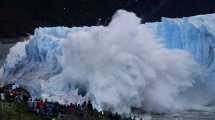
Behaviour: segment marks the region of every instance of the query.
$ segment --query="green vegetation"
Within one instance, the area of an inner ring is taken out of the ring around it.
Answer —
[[[36,115],[32,112],[30,110],[27,106],[27,105],[23,103],[11,102],[4,102],[0,101],[0,120],[132,120],[129,118],[125,118],[119,117],[121,116],[117,114],[113,114],[110,112],[97,112],[99,111],[89,109],[89,106],[86,107],[82,110],[78,110],[71,112],[65,112],[64,115],[63,113],[59,119],[55,118],[48,118],[44,116],[40,115]]]
[[[30,111],[29,110],[25,104],[21,103],[12,103],[4,102],[0,102],[0,116],[1,120],[46,120],[43,118],[35,115]]]

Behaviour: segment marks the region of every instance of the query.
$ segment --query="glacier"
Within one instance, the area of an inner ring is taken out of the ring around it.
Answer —
[[[161,22],[149,23],[141,24],[141,20],[133,13],[120,10],[113,16],[113,19],[108,26],[74,27],[70,28],[66,27],[51,27],[37,28],[28,41],[20,42],[11,48],[4,65],[0,70],[0,83],[5,84],[14,83],[18,86],[26,88],[34,98],[38,97],[47,98],[51,101],[57,101],[63,104],[75,103],[80,104],[87,100],[91,100],[94,107],[100,110],[109,110],[123,114],[128,114],[132,112],[132,108],[142,108],[148,111],[154,111],[159,112],[185,110],[187,109],[211,107],[209,104],[213,104],[214,99],[213,94],[215,93],[213,76],[215,67],[214,52],[215,18],[215,14],[197,16],[185,18],[177,18],[173,19],[167,18],[163,18]]]
[[[199,63],[206,66],[211,72],[214,72],[215,68],[214,63],[214,55],[215,27],[215,16],[214,14],[210,14],[208,15],[201,15],[192,17],[188,17],[177,19],[164,18],[163,17],[162,22],[154,23],[151,24],[151,27],[156,35],[157,36],[162,39],[166,47],[171,48],[183,49],[191,53],[195,59]]]

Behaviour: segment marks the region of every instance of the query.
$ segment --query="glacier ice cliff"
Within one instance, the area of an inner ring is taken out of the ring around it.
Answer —
[[[112,22],[107,26],[77,27],[70,28],[62,27],[38,28],[28,41],[17,43],[14,47],[10,49],[6,62],[0,71],[1,84],[15,83],[17,85],[28,89],[33,97],[42,97],[65,104],[72,102],[80,104],[89,99],[93,102],[94,107],[100,110],[109,110],[123,114],[127,114],[131,112],[131,107],[143,108],[149,111],[166,111],[181,110],[195,108],[203,108],[214,101],[213,95],[215,91],[213,87],[214,63],[214,44],[215,14],[176,19],[163,18],[162,22],[141,24],[139,19],[135,14],[120,10],[113,16]]]
[[[206,67],[210,69],[211,72],[214,72],[215,68],[214,63],[215,65],[214,57],[215,51],[214,53],[215,31],[215,16],[214,14],[211,14],[207,15],[202,15],[186,18],[175,19],[165,18],[162,19],[162,22],[154,23],[150,25],[157,37],[161,38],[166,46],[166,47],[170,48],[174,48],[183,49],[191,53],[195,59],[196,60],[201,64],[205,65]]]

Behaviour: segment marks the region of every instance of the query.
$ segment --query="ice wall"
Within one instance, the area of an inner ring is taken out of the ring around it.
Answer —
[[[114,112],[130,114],[132,107],[142,108],[149,111],[165,111],[182,110],[192,108],[196,105],[203,106],[209,103],[212,99],[210,89],[207,85],[207,70],[206,65],[211,72],[213,67],[213,27],[207,24],[211,22],[211,17],[206,16],[171,20],[172,19],[164,19],[163,22],[155,23],[141,24],[139,19],[135,14],[120,10],[114,15],[111,23],[107,26],[77,27],[70,28],[64,27],[42,28],[38,28],[28,42],[19,43],[12,48],[8,56],[7,61],[2,69],[1,82],[5,84],[13,82],[29,90],[34,97],[44,97],[67,104],[71,102],[76,103],[81,103],[89,98],[95,107],[100,110],[110,110]],[[199,98],[203,93],[209,99]],[[201,22],[202,18],[206,21]],[[192,103],[189,101],[197,100]]]
[[[214,53],[215,37],[215,14],[211,14],[207,15],[201,15],[192,17],[176,19],[164,18],[163,17],[162,22],[148,24],[153,30],[157,37],[163,41],[166,47],[171,48],[176,48],[183,49],[191,53],[196,60],[200,63],[204,65],[208,68],[209,68],[211,72],[214,72],[215,68],[215,62],[214,58],[215,52]]]

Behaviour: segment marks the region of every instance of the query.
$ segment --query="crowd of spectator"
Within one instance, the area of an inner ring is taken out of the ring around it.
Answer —
[[[46,99],[42,99],[40,98],[36,99],[32,99],[25,89],[17,88],[13,90],[11,86],[7,85],[9,86],[1,87],[0,88],[0,100],[2,101],[11,102],[24,103],[28,107],[29,111],[36,115],[41,116],[47,119],[52,120],[132,120],[132,118],[127,118],[123,117],[116,113],[115,114],[107,111],[98,111],[94,109],[92,103],[89,101],[82,104],[75,104],[71,103],[70,105],[64,105],[60,104],[57,102],[51,102]]]

